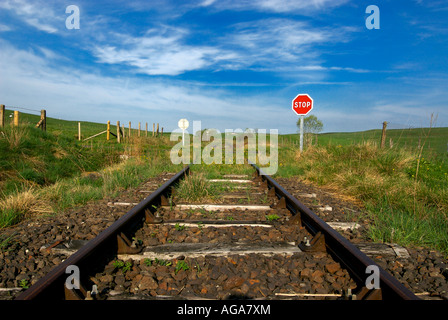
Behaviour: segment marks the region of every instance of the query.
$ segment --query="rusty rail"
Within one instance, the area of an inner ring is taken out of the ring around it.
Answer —
[[[60,264],[28,289],[19,295],[16,300],[46,299],[63,300],[65,296],[64,288],[64,284],[67,277],[66,268],[71,265],[75,265],[79,267],[82,285],[83,281],[83,270],[87,270],[91,271],[94,267],[93,261],[99,257],[111,252],[116,252],[117,244],[117,235],[121,233],[127,233],[141,224],[146,210],[151,209],[152,205],[157,205],[161,203],[161,198],[171,192],[170,188],[184,175],[189,172],[190,166],[186,166],[168,181],[144,200],[134,207],[109,227]]]
[[[350,273],[359,286],[363,288],[366,279],[370,274],[366,274],[366,268],[370,265],[374,265],[378,267],[380,275],[381,300],[421,300],[416,296],[402,284],[388,273],[336,231],[307,207],[300,202],[281,186],[271,177],[264,174],[262,170],[254,164],[250,163],[256,170],[260,178],[267,183],[267,186],[273,194],[275,190],[275,196],[283,201],[290,212],[299,219],[302,225],[314,236],[319,236],[323,235],[325,245],[327,252],[333,256],[336,260],[341,262]],[[370,294],[363,289],[362,295]]]

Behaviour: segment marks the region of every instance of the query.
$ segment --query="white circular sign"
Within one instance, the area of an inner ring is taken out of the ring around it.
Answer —
[[[178,123],[178,127],[183,130],[185,130],[189,127],[189,123],[187,119],[180,119]]]

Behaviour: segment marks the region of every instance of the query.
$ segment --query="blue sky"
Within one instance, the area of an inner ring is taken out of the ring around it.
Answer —
[[[382,128],[382,121],[388,121],[391,128],[429,126],[431,112],[437,116],[437,126],[448,126],[448,1],[430,0],[388,1],[320,0],[310,1],[267,0],[123,1],[49,1],[3,0],[0,4],[0,104],[38,110],[45,107],[48,116],[70,120],[133,123],[157,122],[168,131],[176,129],[179,118],[202,121],[202,128],[231,129],[244,128],[278,129],[281,134],[297,132],[296,122],[298,118],[291,109],[291,101],[298,93],[308,93],[314,100],[313,113],[324,122],[324,131],[354,131]],[[380,29],[366,29],[367,5],[377,5],[380,11]],[[71,15],[65,11],[68,5],[76,5],[80,11],[80,29],[66,29],[66,19]]]

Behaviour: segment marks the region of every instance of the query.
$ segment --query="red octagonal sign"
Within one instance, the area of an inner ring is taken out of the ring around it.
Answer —
[[[298,115],[305,115],[309,113],[313,108],[313,99],[307,94],[298,94],[292,101],[292,108],[294,112]]]

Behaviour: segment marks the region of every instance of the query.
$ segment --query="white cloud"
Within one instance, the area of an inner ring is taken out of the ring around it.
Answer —
[[[0,24],[0,32],[4,32],[11,31],[14,30],[9,26],[2,24]]]
[[[212,5],[214,3],[215,3],[216,0],[206,0],[202,1],[199,5],[205,7]]]
[[[137,68],[138,72],[153,75],[177,75],[192,70],[198,70],[213,64],[215,60],[223,59],[221,58],[217,49],[209,46],[193,46],[185,44],[183,39],[188,33],[186,30],[178,28],[172,28],[164,26],[158,29],[150,29],[143,37],[135,37],[128,35],[116,35],[117,44],[114,46],[109,45],[101,46],[96,46],[93,53],[97,57],[99,62],[113,64],[122,64],[131,66]]]
[[[377,105],[373,108],[374,112],[382,113],[387,114],[391,117],[400,118],[406,118],[409,120],[416,120],[421,122],[428,121],[425,125],[429,126],[429,121],[431,114],[440,116],[445,119],[448,115],[448,110],[446,105],[432,105],[430,104],[422,106],[422,105],[415,101],[398,101],[394,103],[381,103]],[[423,98],[420,100],[424,100]]]
[[[349,1],[350,0],[241,0],[237,1],[231,0],[221,0],[213,3],[214,7],[220,10],[254,10],[266,12],[273,12],[297,14],[303,15],[319,13],[324,10],[339,6]]]
[[[289,74],[291,70],[299,68],[304,71],[310,66],[316,66],[313,70],[309,69],[313,74],[302,75],[306,78],[312,78],[312,80],[322,80],[322,74],[332,71],[367,72],[364,70],[340,66],[322,67],[322,50],[317,47],[331,45],[336,43],[349,41],[352,30],[348,28],[331,29],[326,27],[316,28],[305,22],[291,19],[277,18],[258,20],[230,25],[219,35],[208,34],[183,28],[160,25],[150,29],[141,36],[137,36],[127,33],[118,33],[110,32],[106,37],[99,29],[95,34],[98,41],[96,46],[91,49],[92,53],[100,63],[115,64],[132,67],[136,72],[151,75],[169,75],[173,76],[195,70],[211,70],[215,71],[230,70],[239,70],[266,71]]]
[[[15,13],[17,17],[27,24],[41,31],[49,33],[56,33],[60,29],[65,27],[63,14],[62,16],[57,14],[47,1],[35,1],[31,2],[24,0],[3,0],[0,4],[0,9],[8,10]],[[60,4],[61,13],[65,13],[65,7]]]
[[[302,21],[287,19],[265,19],[256,21],[240,23],[233,25],[235,32],[231,35],[231,39],[237,44],[244,47],[257,49],[271,45],[275,46],[274,50],[281,51],[283,50],[291,54],[293,51],[304,52],[306,46],[332,40],[335,33],[329,29],[322,29],[314,28]]]
[[[312,11],[325,9],[328,8],[338,6],[348,1],[348,0],[292,0],[259,0],[254,2],[254,6],[258,7],[258,8],[276,12],[287,12],[296,13],[301,10],[312,10]]]
[[[219,38],[220,47],[229,48],[236,54],[232,64],[233,69],[248,69],[256,71],[267,71],[280,73],[290,78],[293,71],[309,71],[300,75],[306,78],[311,78],[315,80],[321,80],[326,73],[333,70],[342,70],[356,72],[362,71],[346,67],[327,67],[321,66],[324,62],[322,57],[323,47],[337,43],[349,41],[352,30],[345,28],[334,29],[325,27],[317,28],[312,26],[307,22],[283,18],[273,18],[235,24],[230,27],[231,31]]]

